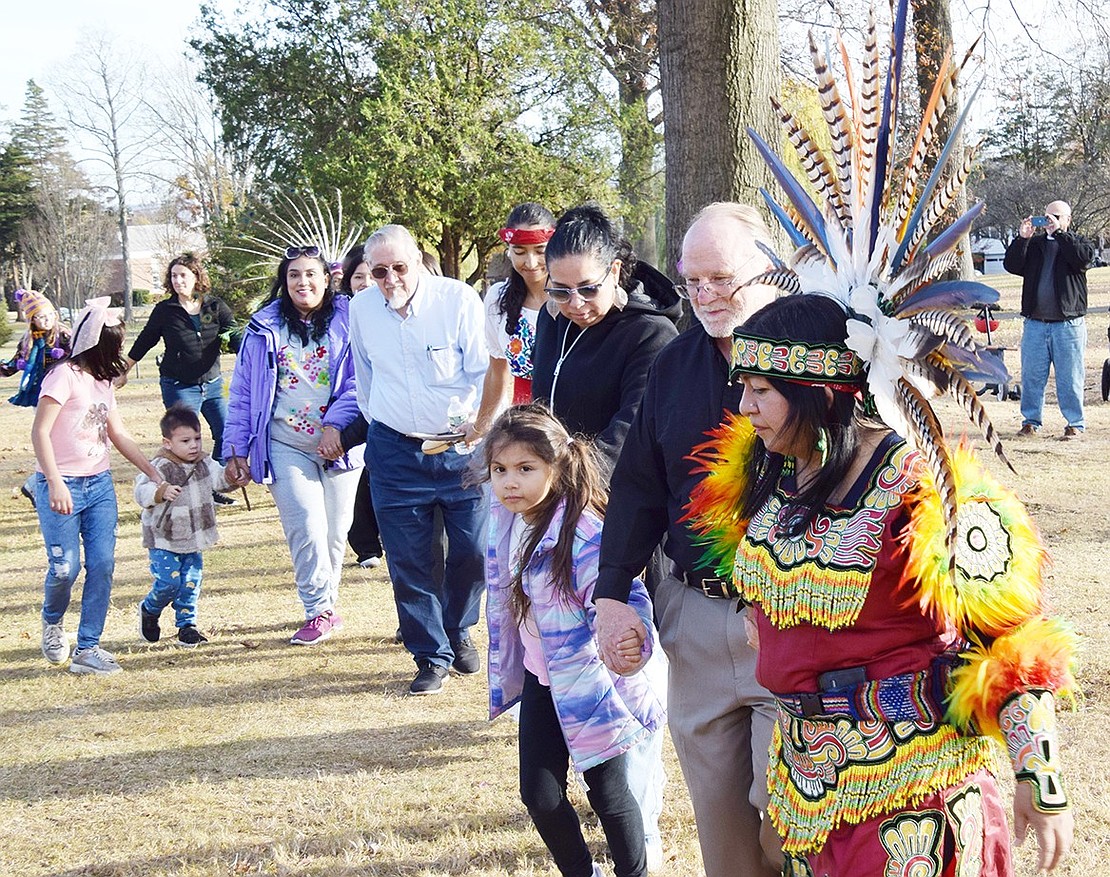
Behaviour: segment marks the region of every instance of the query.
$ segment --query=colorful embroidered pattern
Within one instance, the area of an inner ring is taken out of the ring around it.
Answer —
[[[941,851],[944,835],[944,816],[936,811],[925,811],[917,813],[901,814],[882,823],[879,830],[880,840],[889,857],[882,877],[940,877],[942,866]]]
[[[510,338],[505,351],[511,374],[515,377],[531,379],[533,372],[533,364],[532,359],[535,337],[533,327],[522,313],[519,319],[515,333]]]
[[[1012,698],[1000,711],[999,722],[1017,779],[1031,783],[1034,794],[1034,805],[1040,812],[1054,812],[1067,809],[1068,804],[1060,775],[1054,701],[1052,693],[1043,691],[1026,691]]]
[[[955,843],[957,864],[955,877],[978,877],[982,873],[984,836],[985,829],[982,802],[982,791],[977,784],[969,784],[946,800],[945,805],[949,815]]]
[[[781,515],[789,499],[777,491],[748,524],[747,537],[737,548],[734,572],[735,582],[744,599],[759,604],[773,624],[781,628],[808,623],[834,630],[854,623],[865,602],[871,577],[882,545],[882,536],[892,512],[902,505],[904,496],[916,480],[920,458],[903,443],[894,447],[872,476],[871,483],[856,508],[842,512],[821,511],[803,534],[792,536],[785,534]]]
[[[885,812],[895,810],[960,781],[993,763],[993,749],[986,738],[961,736],[948,723],[855,722],[847,718],[833,720],[797,719],[781,711],[773,732],[769,772],[770,816],[783,842],[784,851],[794,855],[811,853],[823,846],[829,832],[844,824],[855,824]]]
[[[862,361],[845,346],[837,344],[813,345],[735,334],[732,348],[732,373],[760,374],[774,377],[819,382],[862,383]]]

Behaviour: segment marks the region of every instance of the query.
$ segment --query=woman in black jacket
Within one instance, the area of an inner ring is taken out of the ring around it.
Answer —
[[[590,437],[603,458],[608,475],[612,470],[645,388],[648,369],[661,349],[678,334],[675,325],[682,307],[670,281],[649,265],[637,261],[627,241],[622,239],[601,207],[592,203],[568,210],[559,221],[546,249],[548,305],[539,314],[533,360],[533,399],[546,402],[570,432]]]
[[[222,336],[232,329],[233,317],[229,308],[221,299],[211,294],[208,276],[200,259],[194,253],[186,253],[173,259],[167,266],[164,283],[169,295],[155,305],[148,321],[137,337],[127,357],[127,372],[161,340],[166,348],[159,366],[161,396],[166,409],[179,401],[202,415],[209,425],[213,437],[212,457],[222,463],[222,443],[227,410],[220,360]],[[218,502],[229,504],[235,501],[218,494]],[[126,373],[118,385],[126,383]]]

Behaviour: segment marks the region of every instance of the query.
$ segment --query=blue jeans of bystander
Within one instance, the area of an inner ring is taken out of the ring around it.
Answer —
[[[480,597],[484,589],[484,557],[488,508],[483,487],[463,485],[471,458],[452,449],[437,455],[423,455],[420,442],[377,422],[370,424],[366,445],[366,462],[372,473],[374,508],[386,552],[403,641],[417,662],[424,660],[449,668],[455,658],[451,644],[478,622]],[[434,579],[433,511],[437,506],[442,510],[448,546],[442,587]]]
[[[1021,411],[1023,424],[1041,427],[1044,398],[1050,366],[1055,369],[1058,404],[1068,426],[1085,429],[1083,402],[1084,382],[1084,356],[1087,339],[1087,329],[1084,316],[1059,322],[1047,322],[1025,318],[1020,348],[1021,362]]]

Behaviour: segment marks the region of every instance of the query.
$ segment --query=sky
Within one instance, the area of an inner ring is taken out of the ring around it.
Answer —
[[[93,34],[105,34],[135,47],[154,64],[174,62],[184,51],[191,27],[199,18],[200,0],[5,0],[3,49],[0,53],[0,124],[18,119],[22,107],[28,78],[43,86],[53,76],[63,75],[67,60],[73,58]],[[231,3],[221,0],[214,5],[231,8]]]

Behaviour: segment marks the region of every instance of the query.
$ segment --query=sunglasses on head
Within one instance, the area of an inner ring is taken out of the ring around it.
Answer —
[[[406,275],[409,269],[407,263],[401,262],[390,265],[378,265],[371,267],[370,273],[373,278],[381,280],[386,278],[391,271],[398,277]]]
[[[321,256],[321,250],[319,246],[312,245],[308,246],[290,246],[285,249],[284,255],[287,260],[292,260],[302,256],[310,258],[317,258]]]
[[[610,263],[603,276],[597,282],[577,287],[559,287],[545,286],[544,290],[548,297],[557,303],[567,303],[574,294],[578,294],[583,301],[590,301],[596,298],[605,284],[613,267],[613,263]]]

